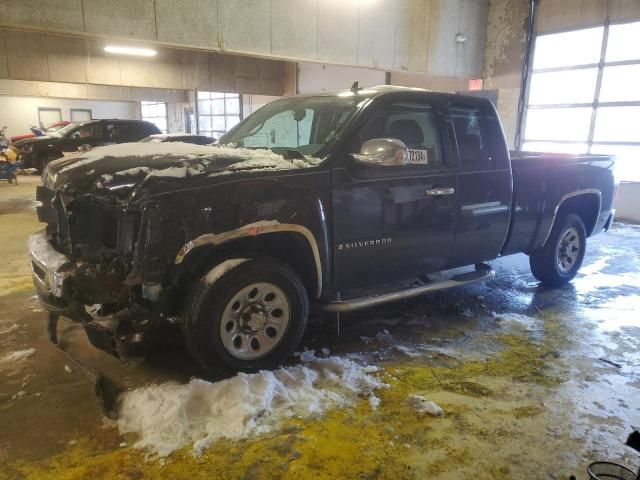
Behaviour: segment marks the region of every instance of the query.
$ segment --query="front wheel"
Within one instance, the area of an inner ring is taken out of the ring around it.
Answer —
[[[530,265],[533,275],[545,285],[552,287],[559,287],[571,281],[576,275],[582,264],[586,248],[586,230],[580,217],[574,214],[568,214],[555,222],[550,235],[544,247],[530,254]]]
[[[210,373],[226,375],[238,371],[250,372],[259,370],[276,368],[295,350],[305,330],[309,311],[309,303],[305,288],[297,274],[286,265],[272,259],[231,259],[217,266],[195,284],[187,301],[184,329],[185,340],[193,357]]]

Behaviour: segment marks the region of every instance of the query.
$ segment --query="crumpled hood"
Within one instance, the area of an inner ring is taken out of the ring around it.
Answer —
[[[50,189],[70,188],[77,193],[117,192],[121,198],[143,184],[155,181],[177,180],[198,176],[210,176],[250,171],[287,170],[310,167],[318,164],[318,159],[300,159],[288,160],[268,150],[260,150],[211,145],[204,146],[178,142],[159,143],[151,142],[139,142],[114,145],[96,148],[87,152],[79,152],[50,163],[43,173],[43,184]]]
[[[13,145],[19,148],[24,146],[28,144],[46,143],[50,143],[52,144],[58,141],[61,137],[51,136],[40,136],[36,137],[35,134],[15,141]]]

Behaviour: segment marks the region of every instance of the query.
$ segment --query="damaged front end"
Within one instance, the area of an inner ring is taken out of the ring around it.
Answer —
[[[135,281],[141,276],[133,270],[134,249],[137,243],[141,215],[137,211],[128,209],[125,202],[113,195],[78,194],[69,187],[53,190],[43,186],[37,188],[36,197],[42,205],[37,209],[39,220],[46,223],[46,229],[30,236],[28,244],[34,282],[40,303],[50,312],[49,337],[57,344],[56,323],[60,315],[82,324],[91,343],[97,347],[122,359],[128,345],[140,341],[152,322],[154,311],[153,300],[157,300],[158,288],[143,287]]]

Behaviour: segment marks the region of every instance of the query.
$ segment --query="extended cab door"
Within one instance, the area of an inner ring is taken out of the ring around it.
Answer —
[[[453,130],[460,165],[457,194],[459,212],[456,233],[455,246],[452,256],[452,262],[459,266],[472,264],[498,257],[507,235],[510,222],[510,208],[512,196],[512,179],[507,144],[497,114],[490,102],[479,98],[449,102],[448,122],[450,126],[449,131]]]
[[[342,157],[333,165],[333,210],[334,288],[343,291],[353,288],[380,284],[446,268],[450,261],[455,231],[456,185],[456,165],[451,163],[446,147],[447,142],[442,111],[439,106],[414,96],[410,101],[388,101],[378,106]],[[363,142],[375,138],[396,138],[402,140],[410,150],[413,164],[394,166],[374,166],[358,164],[348,153],[358,153]]]

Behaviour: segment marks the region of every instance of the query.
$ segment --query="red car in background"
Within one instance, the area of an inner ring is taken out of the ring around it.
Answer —
[[[16,135],[11,137],[10,138],[11,143],[20,140],[27,138],[30,138],[38,136],[43,136],[56,131],[71,123],[70,121],[59,121],[51,124],[42,129],[34,127],[31,128],[32,132],[27,134]],[[34,132],[40,132],[40,135]]]

